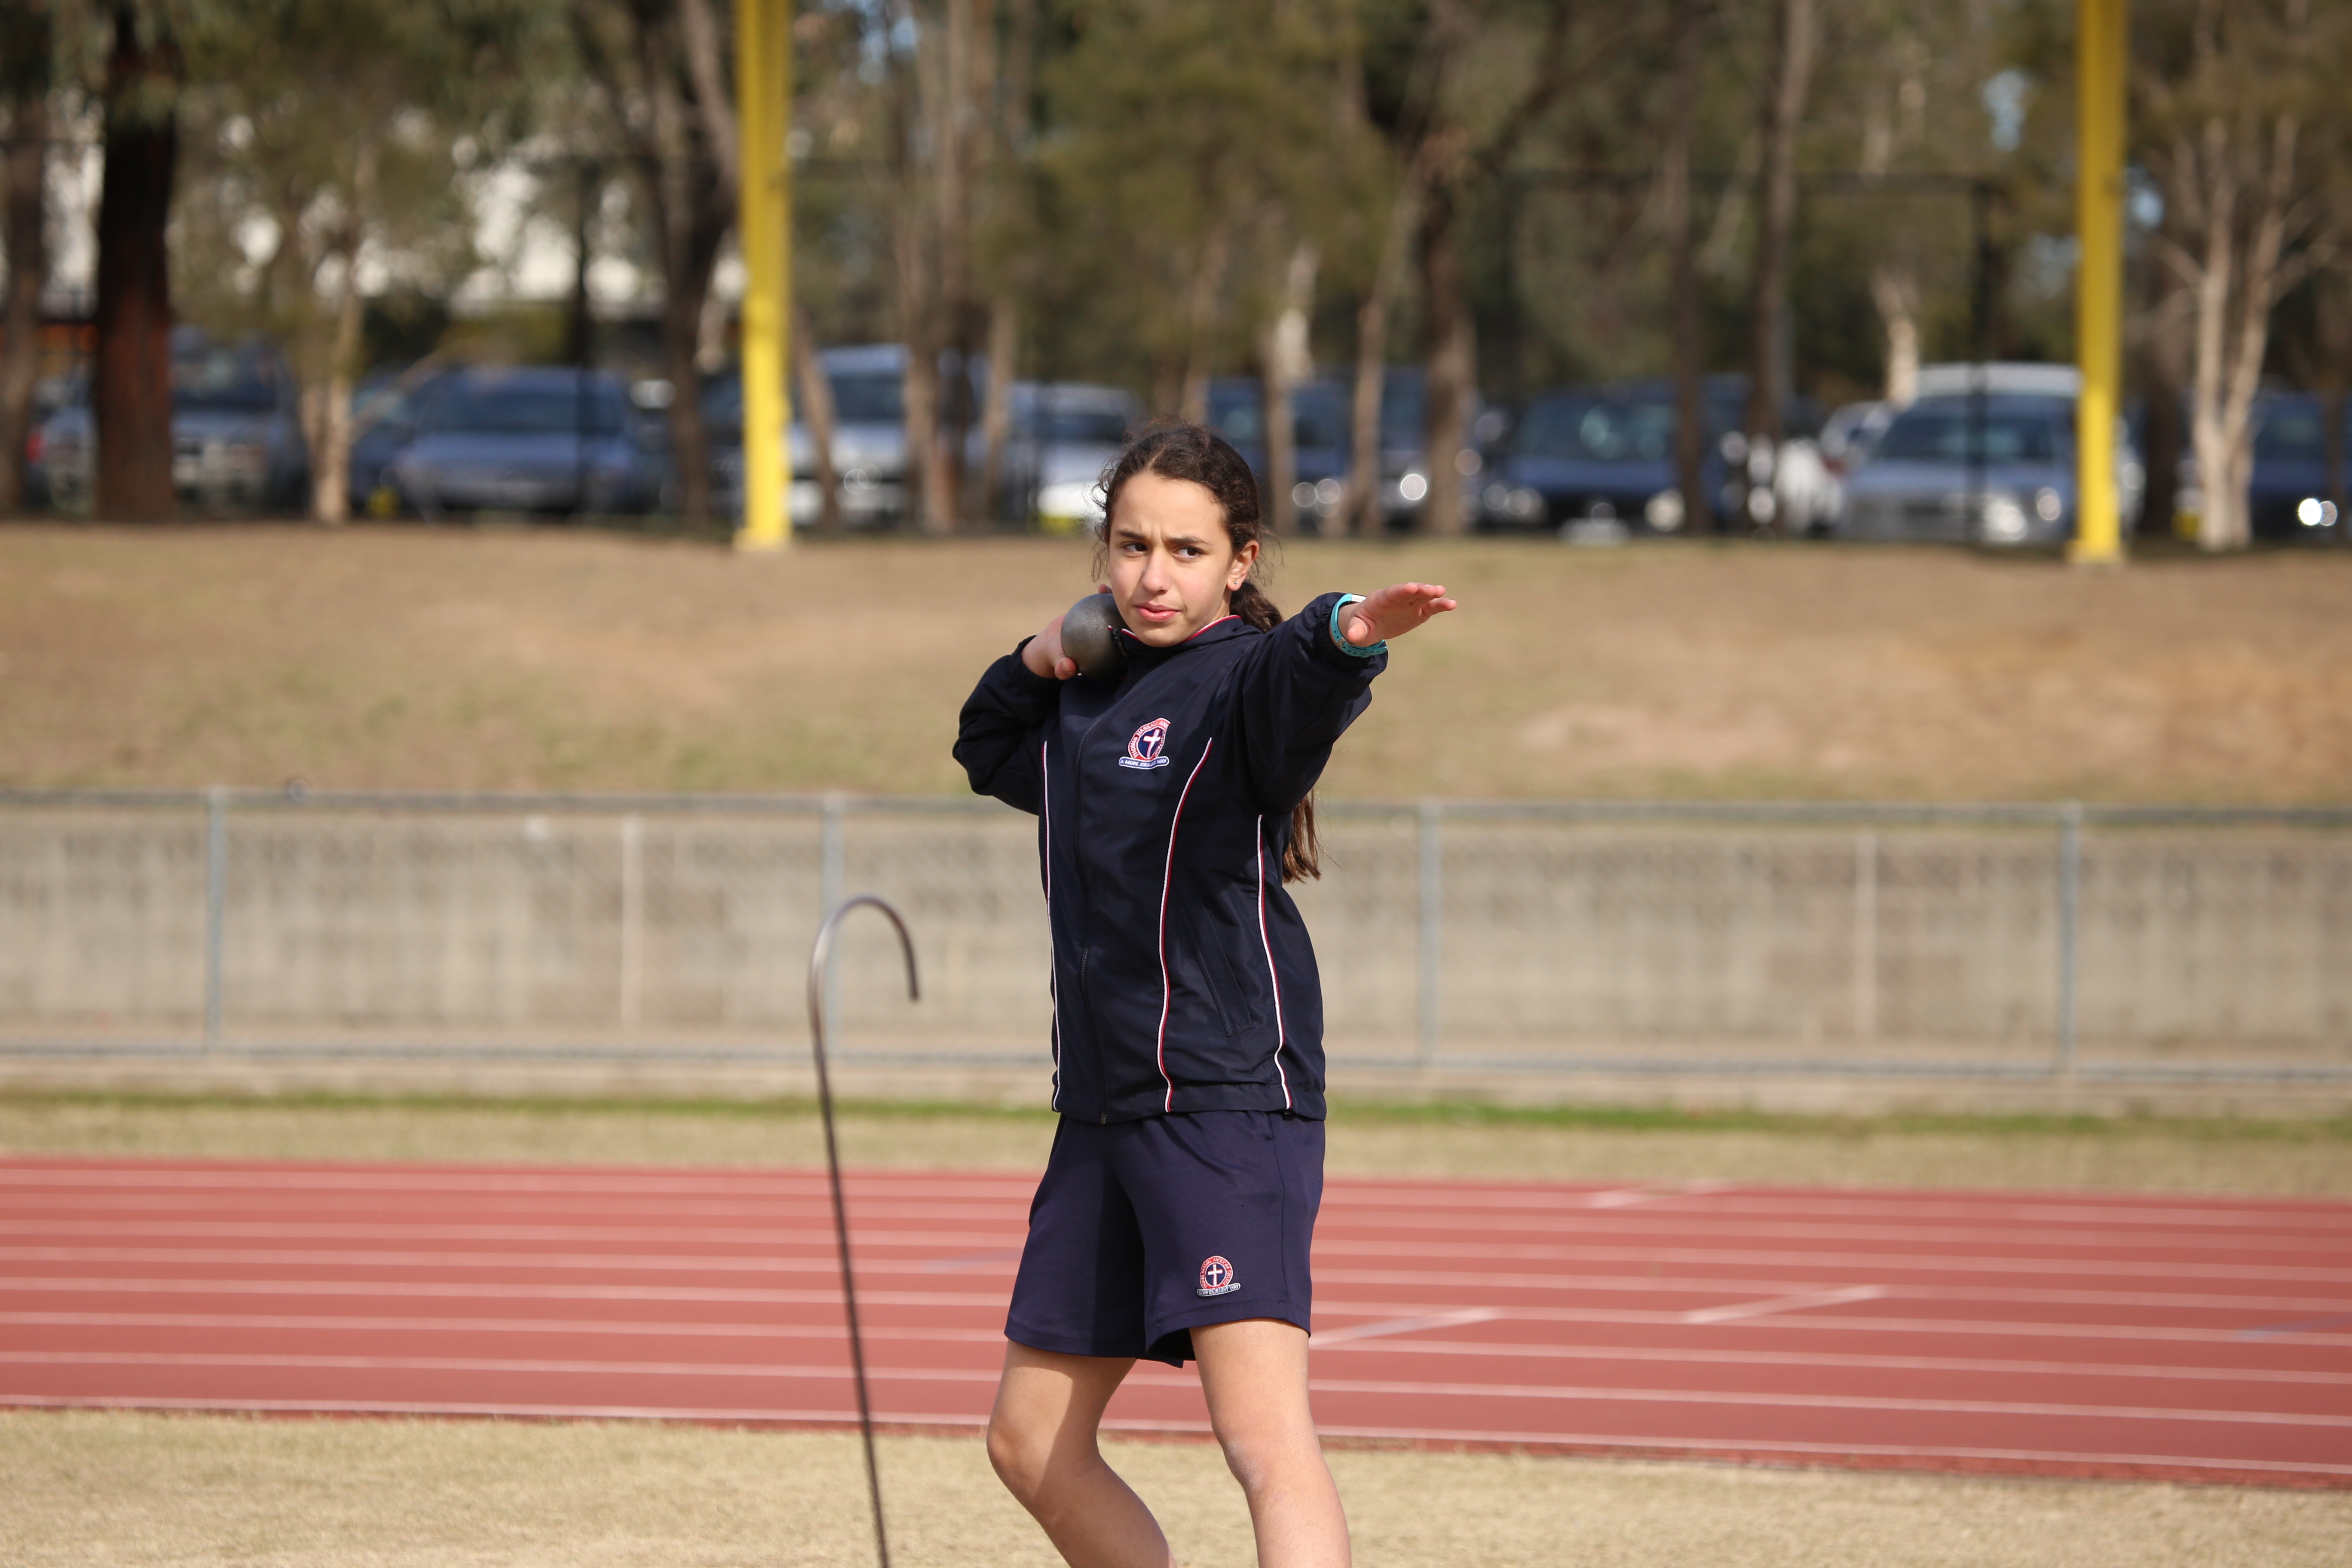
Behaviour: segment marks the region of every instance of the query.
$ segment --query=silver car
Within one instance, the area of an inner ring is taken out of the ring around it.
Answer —
[[[2075,401],[2072,396],[2002,393],[1983,397],[1937,395],[1921,398],[1891,420],[1859,466],[1844,477],[1835,535],[1854,540],[1936,541],[2007,547],[2058,544],[2073,537],[2076,522]],[[2137,462],[2125,447],[2119,451],[2118,479],[2126,519],[2136,514],[2141,481]]]

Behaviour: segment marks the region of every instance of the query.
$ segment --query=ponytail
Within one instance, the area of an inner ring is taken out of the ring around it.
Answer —
[[[1201,484],[1222,506],[1230,540],[1236,552],[1262,538],[1261,509],[1255,476],[1234,447],[1213,431],[1178,420],[1158,420],[1131,434],[1129,444],[1099,481],[1103,518],[1097,536],[1096,572],[1099,579],[1108,548],[1108,521],[1126,480],[1137,472],[1149,471]],[[1319,850],[1312,791],[1292,809],[1289,838],[1282,860],[1283,883],[1320,877]],[[1229,595],[1228,610],[1255,629],[1272,632],[1283,617],[1255,580],[1246,580]]]

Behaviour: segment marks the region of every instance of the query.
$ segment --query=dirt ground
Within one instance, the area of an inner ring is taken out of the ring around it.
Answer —
[[[854,1565],[874,1561],[866,1493],[855,1436],[599,1424],[268,1420],[78,1412],[0,1415],[0,1474],[8,1478],[7,1561],[21,1567],[459,1568],[470,1564],[699,1568],[738,1564]],[[1900,1476],[1400,1451],[1339,1451],[1331,1457],[1364,1568],[2071,1568],[2339,1565],[2352,1533],[2352,1494]],[[884,1438],[880,1457],[894,1561],[913,1568],[970,1564],[1047,1568],[1058,1559],[995,1480],[975,1439]],[[1250,1562],[1247,1514],[1213,1447],[1121,1442],[1106,1450],[1159,1514],[1182,1564]]]
[[[1033,539],[824,542],[764,560],[679,542],[541,530],[248,527],[149,530],[47,525],[0,526],[0,785],[268,785],[299,776],[323,787],[951,791],[962,786],[947,752],[957,708],[982,665],[1090,585],[1085,542]],[[1272,575],[1277,603],[1407,578],[1445,581],[1465,606],[1406,643],[1326,779],[1331,793],[1360,796],[1645,795],[2345,801],[2352,785],[2352,559],[2314,552],[2144,562],[2115,574],[1937,549],[1737,545],[1573,550],[1546,541],[1290,544]]]
[[[1334,1173],[1579,1181],[1724,1180],[1748,1184],[1874,1187],[2095,1189],[2352,1197],[2352,1125],[2145,1120],[2011,1122],[1990,1118],[1658,1118],[1647,1122],[1570,1112],[1514,1119],[1479,1112],[1405,1114],[1339,1105],[1331,1124],[1328,1166]],[[814,1111],[805,1107],[458,1103],[209,1101],[0,1095],[0,1154],[812,1166],[824,1157]],[[895,1168],[1042,1170],[1053,1126],[1049,1114],[862,1106],[841,1118],[843,1157],[849,1164]]]

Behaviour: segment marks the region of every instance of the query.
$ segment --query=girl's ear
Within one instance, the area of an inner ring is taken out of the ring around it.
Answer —
[[[1260,552],[1260,546],[1257,541],[1252,539],[1236,552],[1233,563],[1228,572],[1228,594],[1237,592],[1246,580]]]

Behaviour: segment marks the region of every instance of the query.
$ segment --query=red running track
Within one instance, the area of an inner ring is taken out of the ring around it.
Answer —
[[[1316,1248],[1315,1407],[1326,1435],[1342,1440],[2338,1487],[2352,1485],[2352,1205],[2244,1199],[1777,1190],[1710,1184],[1627,1187],[1350,1180],[1330,1183]],[[821,1173],[617,1169],[0,1161],[0,1405],[840,1424],[854,1419],[828,1213]],[[986,1417],[1031,1177],[859,1173],[849,1190],[878,1417],[903,1428],[972,1428]],[[1206,1416],[1191,1376],[1140,1366],[1111,1408],[1127,1431],[1198,1435]]]

